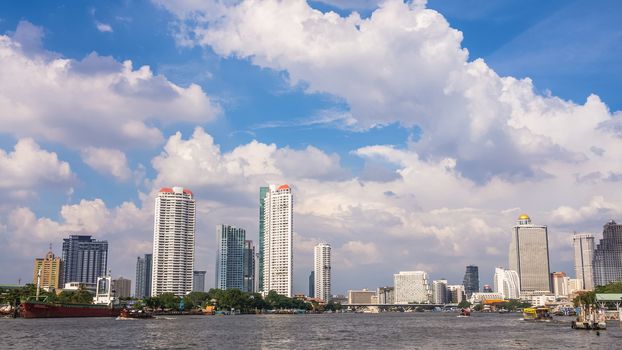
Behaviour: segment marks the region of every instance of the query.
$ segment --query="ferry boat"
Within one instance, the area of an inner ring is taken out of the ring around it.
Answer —
[[[549,308],[545,307],[540,307],[536,308],[525,308],[523,311],[523,320],[528,321],[534,321],[551,322],[552,318]]]
[[[125,308],[121,310],[117,319],[121,320],[130,319],[150,319],[154,318],[153,314],[148,312],[145,312],[141,310],[129,310]]]

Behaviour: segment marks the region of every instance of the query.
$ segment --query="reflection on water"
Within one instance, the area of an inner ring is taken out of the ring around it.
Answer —
[[[379,314],[276,315],[198,316],[163,317],[158,319],[122,321],[111,318],[37,319],[31,320],[15,319],[0,319],[0,349],[184,349],[227,348],[302,349],[334,348],[345,349],[373,349],[386,348],[409,349],[471,349],[475,348],[498,349],[554,349],[558,348],[589,349],[618,349],[622,343],[622,332],[617,321],[609,323],[609,329],[601,332],[599,337],[595,332],[571,330],[570,325],[571,318],[558,318],[553,323],[535,323],[522,321],[520,314],[476,314],[470,318],[457,318],[456,314],[438,313],[385,313]]]

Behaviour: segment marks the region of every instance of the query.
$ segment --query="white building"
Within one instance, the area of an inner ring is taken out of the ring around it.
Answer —
[[[447,304],[449,299],[448,296],[447,280],[434,280],[432,284],[432,296],[433,294],[432,300],[434,304]]]
[[[470,299],[469,300],[470,303],[475,304],[480,303],[487,300],[503,300],[504,298],[502,294],[503,293],[495,292],[477,292],[472,294]]]
[[[196,204],[191,191],[182,187],[161,188],[155,202],[154,238],[153,245],[153,263],[151,296],[158,296],[166,292],[170,292],[182,296],[192,291],[193,281],[196,216]]]
[[[581,284],[578,288],[586,290],[593,290],[594,288],[593,270],[594,244],[594,236],[591,234],[574,234],[573,237],[574,257],[575,275]]]
[[[552,274],[553,294],[558,298],[562,297],[566,298],[569,294],[568,287],[569,283],[569,279],[564,272],[553,272]]]
[[[280,186],[270,185],[264,199],[263,214],[264,221],[263,252],[263,294],[266,295],[269,291],[273,290],[282,295],[292,297],[293,252],[292,246],[293,220],[293,196],[290,187],[285,184]]]
[[[314,297],[322,300],[325,302],[329,302],[331,295],[331,246],[325,243],[321,243],[315,246],[314,253],[315,271],[314,275],[315,281],[315,287],[314,289],[315,293]]]
[[[580,290],[582,290],[582,281],[578,279],[568,279],[567,282],[568,283],[567,288],[568,294],[569,296],[575,293]]]
[[[394,274],[395,298],[395,304],[420,303],[429,303],[431,298],[431,293],[427,273],[423,271],[402,271],[398,274]]]
[[[493,279],[494,283],[494,291],[498,293],[502,294],[504,299],[518,299],[520,295],[520,283],[517,271],[509,270],[500,267],[496,267],[494,277]]]
[[[550,278],[548,238],[547,226],[533,225],[529,216],[523,214],[518,219],[517,225],[513,227],[510,247],[509,252],[509,269],[518,273],[521,292],[542,291],[551,291]]]

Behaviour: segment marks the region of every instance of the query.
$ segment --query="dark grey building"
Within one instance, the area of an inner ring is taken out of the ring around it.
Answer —
[[[622,280],[622,225],[616,223],[612,220],[603,226],[603,237],[598,244],[594,253],[593,262],[593,266],[594,282],[595,286],[602,286],[612,282],[616,282]]]
[[[312,298],[315,296],[315,272],[313,271],[311,271],[309,276],[308,287],[309,291],[309,295],[308,296]]]
[[[151,296],[152,270],[152,254],[145,254],[144,257],[138,257],[136,265],[136,276],[135,297],[140,299]]]
[[[205,281],[206,271],[195,271],[197,270],[193,271],[193,284],[192,291],[195,292],[205,292]]]
[[[95,284],[98,277],[105,276],[107,269],[108,241],[98,241],[89,235],[69,235],[71,237],[63,239],[62,249],[63,271],[63,284],[71,282],[75,282]]]
[[[479,287],[478,266],[468,265],[464,276],[463,284],[465,289],[465,293],[468,299],[474,293],[479,291]]]
[[[244,245],[244,257],[243,266],[244,271],[243,282],[243,292],[255,292],[255,258],[256,254],[255,251],[255,247],[252,240],[245,240]]]
[[[245,231],[244,229],[226,225],[217,225],[217,243],[218,241],[216,264],[216,288],[224,290],[233,288],[243,290],[244,280],[244,259]]]

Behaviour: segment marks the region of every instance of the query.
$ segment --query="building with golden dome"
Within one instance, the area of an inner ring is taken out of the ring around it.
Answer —
[[[512,237],[509,252],[509,269],[517,272],[519,277],[520,287],[520,292],[551,291],[549,254],[548,241],[548,233],[547,226],[537,225],[532,224],[529,215],[523,214],[518,217],[517,223],[512,230]]]

